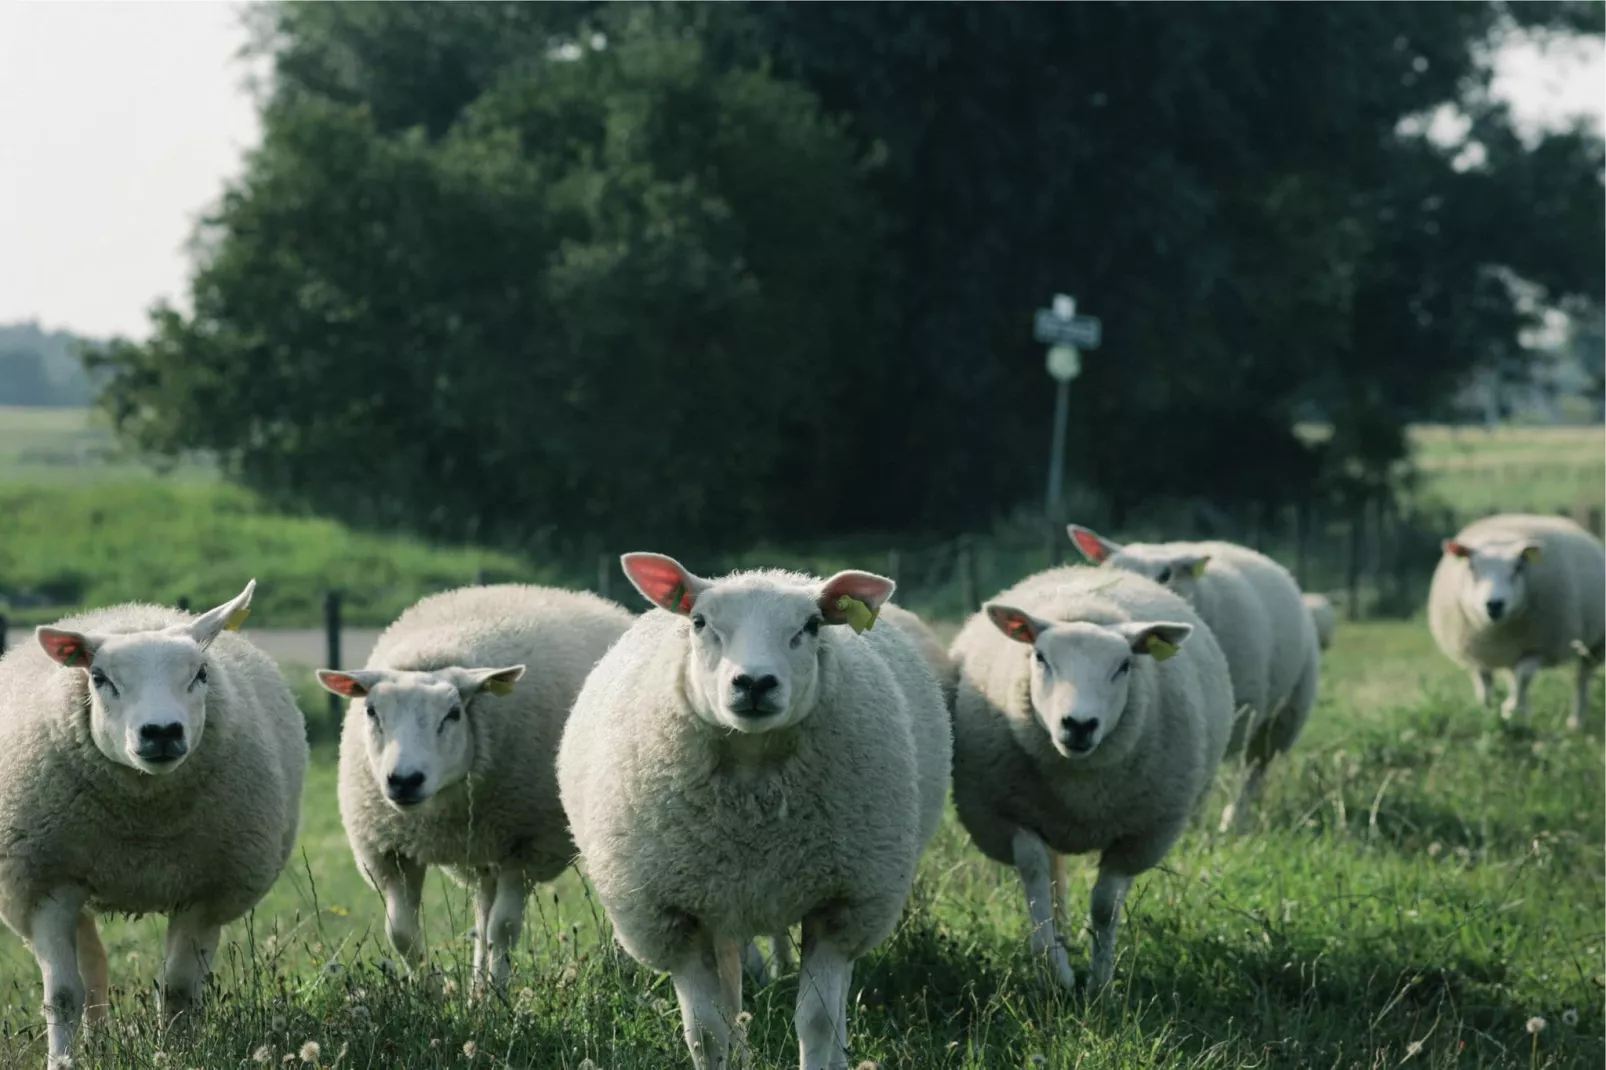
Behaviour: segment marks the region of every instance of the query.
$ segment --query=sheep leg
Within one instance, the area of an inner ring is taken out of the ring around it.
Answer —
[[[1472,678],[1476,700],[1483,707],[1490,709],[1495,707],[1495,697],[1493,687],[1493,674],[1489,670],[1479,669],[1472,672]]]
[[[1501,709],[1503,719],[1510,720],[1518,716],[1524,723],[1530,720],[1528,692],[1533,679],[1541,667],[1539,659],[1531,656],[1520,659],[1512,669],[1513,684],[1512,689]]]
[[[1588,656],[1582,655],[1577,660],[1577,675],[1571,711],[1567,724],[1568,728],[1576,730],[1582,727],[1584,717],[1588,711],[1592,677],[1597,666],[1596,660]]]
[[[99,937],[94,916],[86,909],[79,913],[77,932],[77,950],[79,969],[86,986],[85,1023],[99,1023],[106,1019],[109,1009],[109,976],[107,955]]]
[[[1014,861],[1024,886],[1031,925],[1030,945],[1033,954],[1045,960],[1059,983],[1070,990],[1076,983],[1065,949],[1057,940],[1053,914],[1052,864],[1047,846],[1038,836],[1024,829],[1017,829],[1012,844]]]
[[[418,970],[424,966],[426,957],[421,922],[422,894],[427,868],[424,864],[398,855],[389,855],[382,858],[364,858],[360,863],[372,883],[379,888],[385,900],[387,937],[392,947],[411,969]]]
[[[1058,934],[1067,934],[1069,929],[1067,910],[1068,887],[1065,856],[1049,849],[1050,871],[1050,889],[1052,901],[1053,920]]]
[[[681,1009],[684,1035],[696,1070],[728,1070],[730,1037],[736,1014],[725,1005],[727,995],[716,960],[714,941],[706,935],[696,943],[670,974]]]
[[[784,972],[790,972],[796,965],[796,957],[789,929],[778,929],[772,937],[773,955],[777,974]]]
[[[1112,871],[1102,865],[1092,893],[1090,914],[1093,942],[1090,989],[1097,991],[1107,986],[1113,977],[1116,941],[1122,907],[1132,880],[1131,876]]]
[[[489,980],[497,989],[505,986],[511,970],[511,955],[522,933],[525,903],[530,884],[522,870],[503,868],[496,877],[493,901],[486,920],[480,923],[482,932],[488,930]]]
[[[71,1047],[85,1007],[85,987],[80,973],[77,947],[78,919],[87,896],[81,891],[60,890],[43,900],[30,917],[28,939],[41,971],[44,995],[43,1009],[48,1029],[48,1067],[71,1067]]]
[[[714,937],[715,960],[720,984],[721,1013],[727,1016],[725,1020],[733,1024],[737,1022],[742,1008],[743,963],[744,949],[756,947],[754,942],[722,937]],[[747,1058],[745,1030],[739,1028],[734,1030],[733,1037],[736,1053],[733,1064],[747,1066]]]
[[[199,1006],[220,938],[221,926],[209,923],[201,914],[192,910],[170,915],[166,937],[166,952],[161,990],[161,1008],[164,1019],[171,1020],[182,1015],[191,1015]]]
[[[1257,756],[1250,759],[1248,772],[1237,800],[1224,809],[1217,831],[1224,833],[1233,830],[1242,831],[1248,824],[1263,786],[1270,758]]]
[[[847,1001],[853,962],[836,944],[818,920],[805,918],[803,950],[795,1026],[799,1038],[801,1070],[847,1070]]]
[[[762,987],[768,984],[771,979],[768,966],[762,951],[755,940],[750,940],[741,948],[741,965],[755,986]]]
[[[471,995],[477,997],[483,994],[489,971],[488,952],[490,929],[490,916],[495,903],[497,887],[497,877],[494,867],[478,870],[478,879],[475,889],[475,920],[474,943],[471,976]]]

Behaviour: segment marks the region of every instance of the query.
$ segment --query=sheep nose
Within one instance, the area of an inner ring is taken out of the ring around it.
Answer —
[[[162,763],[175,761],[186,754],[188,748],[184,738],[185,732],[182,722],[171,722],[166,724],[148,723],[139,726],[136,752],[140,758],[148,762]]]
[[[756,679],[747,674],[738,674],[732,681],[733,688],[738,692],[747,696],[750,700],[757,702],[767,693],[777,687],[779,682],[776,676],[769,674],[762,675]]]
[[[406,805],[420,801],[419,793],[426,779],[424,772],[417,771],[404,775],[394,773],[387,775],[387,793],[393,801]]]
[[[1486,604],[1486,609],[1491,620],[1499,620],[1504,614],[1506,603],[1504,599],[1489,599]]]
[[[1080,752],[1091,750],[1093,745],[1093,736],[1100,724],[1098,717],[1081,720],[1068,716],[1062,719],[1062,725],[1069,748],[1074,751]]]

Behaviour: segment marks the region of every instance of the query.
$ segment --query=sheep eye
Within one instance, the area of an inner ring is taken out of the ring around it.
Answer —
[[[461,706],[453,706],[446,714],[440,726],[442,731],[448,725],[456,722],[460,720],[462,715],[462,710]]]
[[[1126,658],[1121,664],[1116,671],[1113,678],[1117,679],[1131,669],[1132,665],[1131,658]]]
[[[1172,577],[1172,569],[1169,565],[1161,568],[1157,576],[1157,582],[1161,584],[1165,584],[1169,582]]]
[[[208,673],[205,665],[202,665],[197,671],[192,681],[191,687],[199,685],[205,685],[208,681]]]
[[[700,614],[694,614],[692,618],[692,624],[695,632],[700,632],[706,627],[706,618]]]
[[[1034,650],[1034,660],[1040,665],[1046,668],[1047,666],[1047,661],[1041,651]]]
[[[814,616],[805,624],[804,631],[811,636],[817,636],[823,623],[823,618],[818,616]]]
[[[370,701],[365,707],[365,714],[370,721],[377,722],[378,718],[376,707]]]
[[[118,693],[116,688],[102,670],[97,668],[91,670],[90,676],[92,684],[97,688],[107,688],[114,696]]]

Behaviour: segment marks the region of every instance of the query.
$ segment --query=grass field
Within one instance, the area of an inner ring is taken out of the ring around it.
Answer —
[[[1373,623],[1342,630],[1328,658],[1321,702],[1298,749],[1274,774],[1256,833],[1222,838],[1200,820],[1161,869],[1139,879],[1128,905],[1114,990],[1094,1002],[1061,994],[1039,979],[1026,952],[1024,901],[1013,875],[979,858],[951,819],[926,857],[902,928],[854,973],[851,1055],[884,1068],[1347,1067],[1599,1067],[1606,1042],[1601,712],[1582,736],[1564,730],[1567,679],[1551,672],[1536,684],[1534,729],[1508,729],[1473,706],[1466,680],[1438,656],[1420,623]],[[669,982],[606,951],[600,912],[573,873],[534,896],[508,997],[479,1005],[464,998],[469,908],[463,893],[432,874],[425,901],[435,957],[452,979],[439,997],[383,972],[382,908],[354,870],[337,817],[332,762],[321,754],[310,777],[297,859],[251,921],[228,929],[209,1018],[189,1039],[158,1034],[150,1007],[162,931],[155,918],[105,924],[116,992],[113,1023],[79,1060],[79,1067],[245,1067],[266,1065],[435,1068],[490,1067],[637,1070],[689,1066]],[[1,1065],[43,1065],[38,979],[31,958],[12,935],[0,934]],[[754,1068],[797,1066],[791,1021],[796,975],[747,994]],[[1073,916],[1085,915],[1088,868],[1073,869]],[[1072,959],[1085,976],[1087,938],[1079,936]],[[314,1064],[300,1057],[307,1041],[320,1046]]]

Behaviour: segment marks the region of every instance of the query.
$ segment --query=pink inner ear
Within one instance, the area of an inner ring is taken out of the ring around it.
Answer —
[[[831,577],[822,589],[819,598],[820,611],[828,622],[841,623],[846,619],[844,612],[837,607],[837,601],[845,595],[862,603],[871,610],[877,610],[892,595],[896,585],[892,580],[869,573],[857,572],[844,572]]]
[[[1470,557],[1471,553],[1470,549],[1454,540],[1446,540],[1444,544],[1444,551],[1451,555],[1463,558]]]
[[[668,559],[653,555],[630,555],[622,564],[626,574],[643,594],[656,605],[673,613],[684,615],[690,612],[694,597],[688,577],[681,568]]]
[[[348,698],[360,697],[366,694],[366,690],[353,678],[344,674],[329,674],[323,677],[323,681],[326,686],[337,693]]]
[[[88,667],[91,661],[86,647],[81,637],[68,633],[47,632],[40,635],[41,645],[51,659],[63,665],[70,666]]]
[[[1090,560],[1094,562],[1103,562],[1109,555],[1109,549],[1101,539],[1094,533],[1085,529],[1073,528],[1071,534],[1073,541],[1080,551]]]
[[[993,621],[1007,637],[1015,641],[1030,644],[1035,643],[1036,631],[1029,619],[1017,612],[995,609],[990,611]]]

